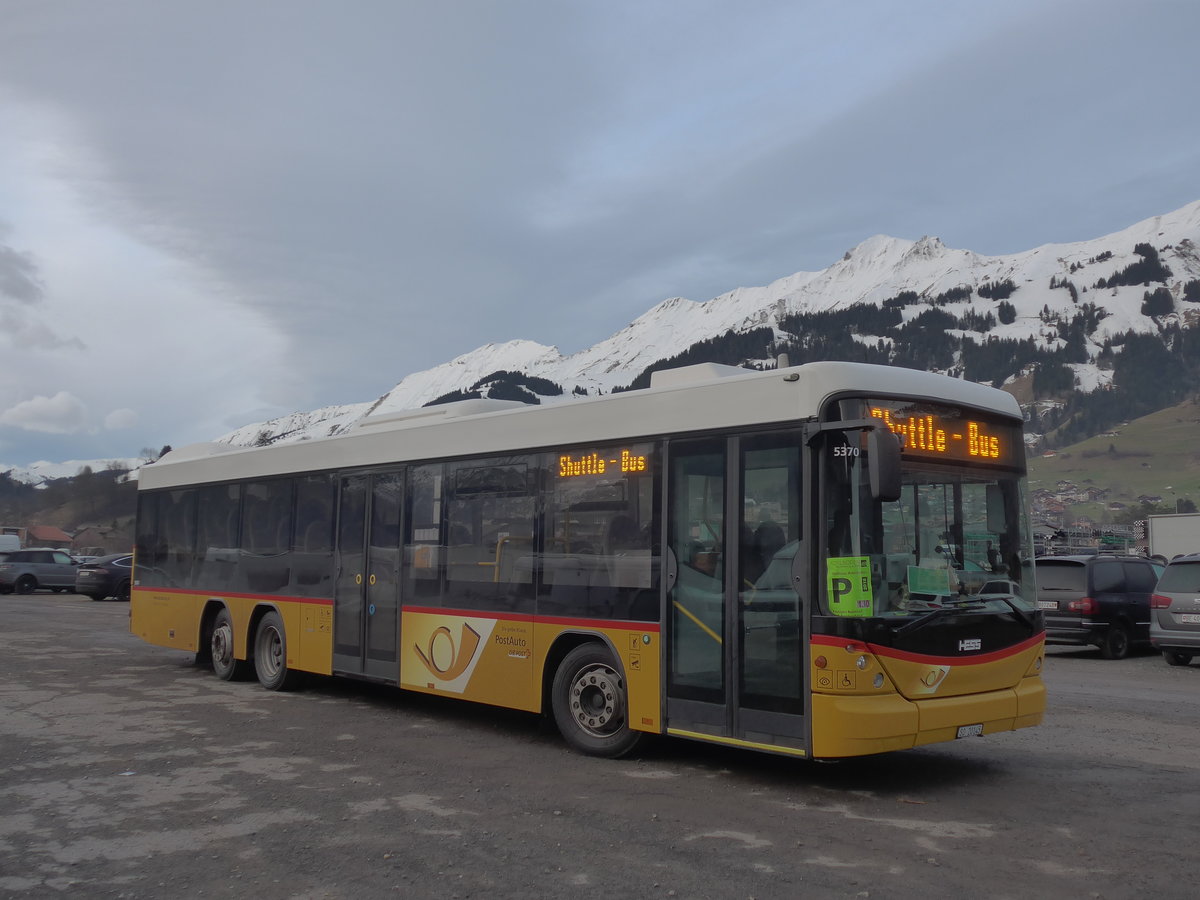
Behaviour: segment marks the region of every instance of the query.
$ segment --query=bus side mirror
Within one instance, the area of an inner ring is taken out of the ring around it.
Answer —
[[[887,502],[899,500],[901,496],[901,448],[898,436],[889,429],[883,426],[870,428],[867,435],[868,453],[868,471],[872,497],[876,500]]]

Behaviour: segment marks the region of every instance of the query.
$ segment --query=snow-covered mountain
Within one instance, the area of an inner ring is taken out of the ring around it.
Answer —
[[[1078,243],[1044,245],[1022,253],[995,257],[947,247],[935,236],[914,241],[881,235],[869,237],[822,271],[794,273],[761,287],[741,287],[702,303],[678,297],[666,299],[616,333],[585,350],[565,357],[557,348],[523,340],[489,344],[430,369],[408,375],[376,400],[322,408],[243,426],[215,440],[240,446],[297,441],[341,433],[360,418],[419,407],[453,392],[465,392],[495,372],[518,373],[562,386],[562,394],[540,393],[540,403],[572,402],[577,397],[627,386],[648,367],[681,354],[701,342],[767,328],[781,344],[805,337],[785,330],[798,314],[826,313],[863,305],[901,305],[901,325],[937,307],[961,321],[997,314],[1001,301],[1012,309],[979,332],[963,326],[951,332],[983,344],[992,340],[1032,340],[1043,350],[1063,346],[1065,325],[1091,303],[1098,312],[1086,339],[1086,361],[1070,361],[1077,391],[1091,391],[1111,381],[1112,368],[1095,364],[1106,343],[1128,332],[1158,334],[1175,323],[1187,329],[1200,321],[1200,200],[1173,212],[1151,218],[1109,235]],[[16,480],[34,483],[77,474],[84,465],[104,469],[110,461],[40,462],[26,467],[0,468]],[[1129,267],[1148,262],[1142,252],[1148,247],[1170,276],[1144,282],[1128,278]],[[893,344],[895,328],[879,333],[851,326],[853,340],[872,346]],[[1148,292],[1168,290],[1173,311],[1150,315],[1142,311]],[[765,340],[760,355],[744,362],[774,365]],[[117,460],[135,469],[142,460]]]
[[[995,313],[999,294],[1016,312],[1011,322],[1000,323],[977,335],[978,342],[996,338],[1034,339],[1040,347],[1052,349],[1063,341],[1055,319],[1067,320],[1084,304],[1094,304],[1104,316],[1088,338],[1088,355],[1093,361],[1106,340],[1130,331],[1156,334],[1168,319],[1188,326],[1200,313],[1200,301],[1191,310],[1189,282],[1200,280],[1200,204],[1199,200],[1169,214],[1157,216],[1101,238],[1069,244],[1049,244],[1018,254],[991,257],[948,247],[933,236],[914,241],[880,235],[865,240],[827,268],[816,272],[798,272],[762,287],[741,287],[702,303],[677,297],[664,300],[619,332],[584,350],[566,357],[553,347],[522,340],[489,344],[433,368],[408,375],[376,401],[327,408],[245,426],[217,439],[239,445],[299,440],[338,433],[360,417],[419,407],[447,394],[466,390],[497,371],[517,372],[555,382],[565,390],[561,396],[541,397],[542,402],[570,402],[576,394],[604,392],[626,385],[650,365],[721,335],[766,327],[785,339],[779,323],[789,314],[838,310],[861,304],[877,305],[910,291],[919,301],[903,308],[905,323],[929,309],[934,302],[954,315]],[[1161,284],[1121,284],[1114,287],[1096,287],[1145,258],[1134,249],[1148,244],[1172,274]],[[1152,317],[1141,312],[1148,289],[1169,289],[1176,312]],[[1089,362],[1073,364],[1078,390],[1091,390],[1107,381],[1111,374]],[[872,344],[891,336],[863,333],[855,338]]]
[[[7,467],[0,463],[0,472],[6,473],[13,481],[38,486],[57,479],[75,477],[86,467],[98,473],[110,467],[124,471],[135,471],[147,462],[145,458],[137,457],[87,461],[73,460],[57,463],[46,461],[38,461],[25,466]]]

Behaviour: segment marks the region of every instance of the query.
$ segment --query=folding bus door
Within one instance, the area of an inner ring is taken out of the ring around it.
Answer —
[[[787,431],[671,443],[668,452],[668,520],[667,709],[668,731],[795,752],[808,751],[806,601],[802,587],[808,574],[803,569],[802,444],[799,432]]]
[[[335,672],[363,675],[396,683],[400,680],[398,662],[400,591],[399,585],[400,543],[404,489],[404,472],[381,472],[341,476],[340,482],[338,529],[338,569],[334,605],[334,646],[333,667]]]

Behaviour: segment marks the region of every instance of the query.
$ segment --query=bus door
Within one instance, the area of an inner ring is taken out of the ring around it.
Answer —
[[[338,530],[338,565],[334,604],[334,641],[333,670],[339,673],[362,675],[398,683],[400,534],[404,491],[404,476],[402,472],[343,475],[340,480]]]
[[[808,751],[806,618],[809,598],[796,589],[805,583],[802,523],[802,440],[798,430],[671,443],[669,450],[668,521],[667,730]]]

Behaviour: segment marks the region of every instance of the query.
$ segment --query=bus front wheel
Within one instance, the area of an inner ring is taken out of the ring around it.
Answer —
[[[237,659],[234,653],[234,630],[231,616],[227,609],[222,608],[216,617],[210,639],[211,663],[214,673],[224,681],[242,680],[248,675],[249,667],[247,661]]]
[[[259,624],[256,634],[254,660],[256,675],[263,687],[275,691],[289,691],[299,687],[303,673],[288,668],[287,661],[286,636],[282,620],[278,612],[272,611],[265,614]]]
[[[629,753],[640,740],[641,734],[630,729],[628,725],[627,695],[622,674],[607,648],[597,643],[587,643],[575,648],[566,655],[555,674],[552,690],[552,704],[556,723],[565,740],[574,748],[589,755],[616,759]]]

